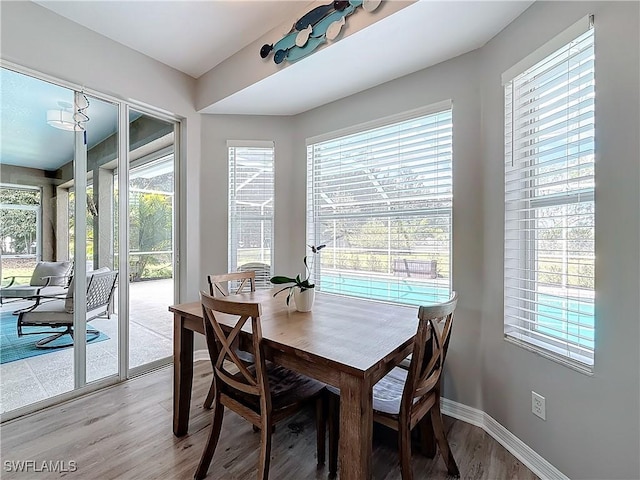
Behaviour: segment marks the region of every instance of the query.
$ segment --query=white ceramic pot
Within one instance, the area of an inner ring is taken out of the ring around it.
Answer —
[[[315,298],[315,288],[306,289],[303,291],[299,288],[294,288],[294,299],[296,307],[296,310],[303,312],[308,312],[312,310],[313,305]]]

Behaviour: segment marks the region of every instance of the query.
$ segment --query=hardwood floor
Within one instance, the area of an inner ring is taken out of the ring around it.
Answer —
[[[81,479],[189,479],[193,476],[208,435],[212,413],[202,407],[211,382],[210,363],[198,362],[194,370],[194,391],[188,436],[177,438],[172,434],[172,369],[168,367],[134,379],[106,390],[3,424],[0,428],[0,455],[3,480],[22,479],[76,478]],[[527,480],[538,478],[480,428],[445,417],[445,425],[452,450],[464,479],[507,479]],[[315,430],[312,411],[304,411],[277,426],[273,439],[270,478],[274,480],[327,479],[328,466],[317,471],[315,457]],[[255,479],[260,435],[253,432],[250,423],[226,410],[219,445],[206,478],[221,480]],[[374,429],[373,478],[377,480],[400,479],[400,473],[394,435],[382,427]],[[441,458],[429,459],[414,451],[412,459],[415,479],[447,479],[446,467]],[[15,471],[19,461],[31,461],[28,471]],[[70,470],[60,474],[59,469]]]

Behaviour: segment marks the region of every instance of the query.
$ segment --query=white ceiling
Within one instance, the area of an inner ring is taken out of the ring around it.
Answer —
[[[35,0],[42,6],[98,33],[196,78],[207,72],[221,62],[288,19],[294,20],[301,7],[309,4],[310,0],[299,2],[288,0],[153,0],[149,1],[139,0],[116,1],[93,0],[60,1],[56,0]]]
[[[293,115],[411,73],[481,47],[531,5],[534,0],[490,1],[446,1],[422,0],[281,70],[277,73],[204,109],[201,113]],[[291,24],[309,9],[310,4],[321,2],[278,0],[247,1],[243,0],[121,1],[76,1],[38,0],[39,4],[71,20],[196,78],[278,26]],[[256,61],[261,60],[257,48]]]

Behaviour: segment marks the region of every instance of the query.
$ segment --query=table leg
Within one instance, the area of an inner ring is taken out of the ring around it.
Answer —
[[[173,404],[173,431],[175,436],[182,436],[186,434],[188,430],[189,415],[193,377],[193,362],[194,340],[193,331],[184,327],[185,318],[176,313],[174,316],[174,381]]]
[[[340,470],[340,478],[347,480],[369,480],[371,475],[372,432],[373,428],[372,385],[368,379],[355,377],[342,372],[340,380],[340,436],[339,440]]]

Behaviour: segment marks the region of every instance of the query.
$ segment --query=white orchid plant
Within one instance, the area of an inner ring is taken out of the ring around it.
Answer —
[[[288,290],[288,294],[286,298],[286,304],[289,305],[290,299],[296,287],[303,291],[314,288],[315,284],[310,283],[310,279],[315,260],[315,256],[327,245],[323,244],[318,246],[308,245],[314,255],[310,258],[308,255],[304,257],[303,261],[305,266],[306,274],[306,278],[303,280],[299,274],[295,278],[283,276],[273,276],[269,281],[275,285],[288,285],[283,288],[275,293],[274,292],[274,297],[281,292]]]

